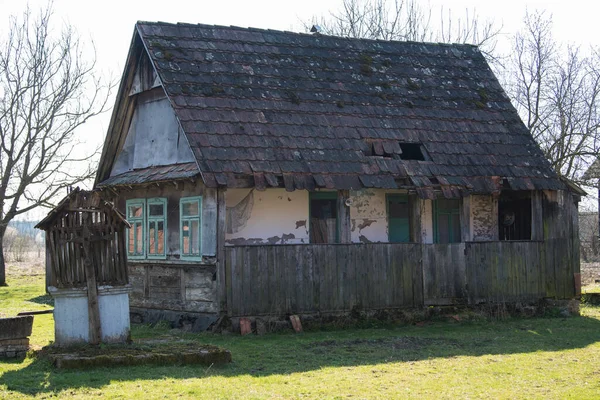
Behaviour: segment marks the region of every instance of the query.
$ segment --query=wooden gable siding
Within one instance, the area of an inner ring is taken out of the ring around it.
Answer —
[[[125,172],[155,166],[168,165],[195,162],[194,156],[180,127],[176,116],[161,87],[151,91],[140,94],[136,104],[134,112],[123,147],[119,151],[110,175],[115,176]]]

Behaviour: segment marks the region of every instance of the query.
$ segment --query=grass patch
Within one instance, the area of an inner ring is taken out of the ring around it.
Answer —
[[[302,334],[285,333],[254,336],[195,334],[172,330],[165,324],[132,326],[133,346],[142,346],[145,341],[223,346],[231,351],[234,362],[222,367],[197,365],[105,367],[84,371],[54,369],[46,359],[32,355],[24,360],[0,362],[0,398],[86,398],[95,396],[110,398],[291,398],[595,398],[600,392],[600,307],[583,305],[581,317],[514,319],[499,321],[472,320],[465,322],[434,321],[423,324],[380,328],[306,332]],[[43,279],[21,279],[9,275],[9,287],[0,288],[0,302],[10,301],[12,311],[47,306],[31,300],[43,295]],[[53,329],[51,315],[35,316],[32,342],[44,345],[52,339]]]

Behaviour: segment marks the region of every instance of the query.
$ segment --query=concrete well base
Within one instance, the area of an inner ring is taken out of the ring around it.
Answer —
[[[55,324],[55,344],[60,345],[67,345],[79,343],[87,343],[90,339],[87,288],[77,288],[61,289],[49,286],[48,291],[55,300],[54,316]],[[98,286],[98,297],[101,331],[101,340],[105,343],[123,343],[129,340],[130,334],[129,301],[130,285],[116,287],[110,286]]]

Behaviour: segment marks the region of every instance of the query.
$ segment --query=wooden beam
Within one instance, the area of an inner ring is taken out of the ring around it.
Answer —
[[[95,270],[92,261],[92,257],[90,248],[90,242],[86,240],[83,242],[84,256],[85,257],[84,264],[86,277],[88,304],[89,332],[89,343],[95,345],[100,343],[102,335],[101,334],[101,328],[98,298],[98,294],[96,281]]]
[[[540,190],[536,190],[531,192],[531,214],[532,218],[531,225],[531,240],[544,240],[543,216],[543,212],[542,199],[543,194]]]
[[[492,209],[491,213],[492,213],[491,219],[492,231],[492,238],[490,238],[494,241],[498,241],[499,239],[499,212],[498,208],[499,204],[499,198],[497,195],[493,195],[492,198]]]
[[[415,194],[409,194],[410,219],[410,241],[416,243],[422,243],[422,219],[421,215],[422,203],[425,201],[421,199]]]
[[[217,191],[217,227],[216,232],[217,236],[216,240],[217,244],[217,287],[218,307],[220,315],[223,315],[227,313],[227,294],[226,269],[227,267],[225,259],[226,218],[226,204],[225,200],[226,192],[226,188],[219,188]]]
[[[345,204],[347,199],[349,198],[349,190],[338,190],[337,203],[338,219],[339,227],[339,243],[351,243],[351,226],[350,211],[350,207]]]
[[[471,196],[466,196],[461,198],[460,213],[461,237],[461,242],[472,241],[471,218]]]

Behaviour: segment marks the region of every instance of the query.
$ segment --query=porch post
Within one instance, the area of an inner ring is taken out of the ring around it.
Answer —
[[[422,221],[421,214],[422,204],[423,200],[419,198],[416,194],[409,194],[410,218],[411,218],[410,225],[410,241],[416,243],[422,243]]]
[[[339,190],[337,198],[337,207],[339,226],[339,243],[351,243],[351,230],[350,209],[345,203],[349,196],[349,190]]]
[[[531,192],[531,214],[532,218],[531,225],[531,240],[544,240],[543,222],[542,201],[542,195],[543,197],[542,191],[536,190]]]
[[[471,222],[471,196],[465,196],[461,198],[460,213],[461,235],[461,242],[472,241]]]
[[[499,196],[497,195],[492,195],[492,240],[495,241],[499,241],[499,212],[498,208],[499,204]]]
[[[228,309],[227,300],[227,289],[226,272],[225,249],[226,217],[226,204],[225,202],[226,188],[218,188],[217,191],[217,250],[217,293],[219,314],[222,315],[226,314]]]

